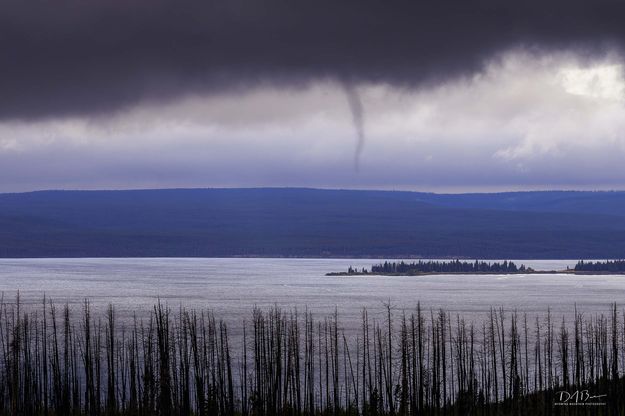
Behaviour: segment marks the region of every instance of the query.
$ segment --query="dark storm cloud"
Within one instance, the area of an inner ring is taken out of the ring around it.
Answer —
[[[592,53],[605,47],[620,49],[625,42],[625,3],[614,1],[447,1],[247,0],[163,1],[19,1],[3,2],[0,11],[0,119],[32,118],[115,111],[146,100],[174,98],[187,93],[205,94],[218,90],[234,91],[257,85],[295,86],[319,79],[349,79],[356,83],[372,81],[410,87],[425,81],[435,81],[477,70],[489,56],[513,47],[525,47],[541,49],[574,48]]]

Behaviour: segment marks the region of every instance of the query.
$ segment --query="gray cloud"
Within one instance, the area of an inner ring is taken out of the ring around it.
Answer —
[[[514,47],[547,50],[570,48],[592,55],[601,54],[608,47],[620,51],[625,41],[625,3],[613,0],[537,0],[515,1],[473,0],[414,1],[340,0],[231,0],[187,1],[137,0],[120,2],[107,0],[38,2],[7,0],[0,10],[0,119],[27,119],[117,112],[138,103],[178,98],[190,94],[209,94],[225,91],[232,93],[264,85],[284,87],[300,86],[326,79],[339,80],[348,75],[355,83],[383,83],[404,88],[475,72],[483,67],[485,59]]]
[[[242,93],[189,97],[165,103],[142,105],[104,117],[79,116],[38,120],[0,122],[0,192],[50,188],[115,188],[236,186],[294,186],[472,191],[481,190],[567,188],[622,188],[625,183],[625,76],[618,56],[590,62],[568,53],[541,55],[518,51],[505,54],[487,63],[481,73],[413,91],[384,84],[359,85],[358,92],[367,108],[367,144],[362,150],[359,173],[354,172],[354,130],[344,91],[339,83],[313,83],[307,88],[287,90],[264,86]]]

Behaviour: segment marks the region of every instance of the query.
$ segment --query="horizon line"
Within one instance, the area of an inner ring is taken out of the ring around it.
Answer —
[[[155,187],[121,188],[56,188],[40,189],[11,192],[0,192],[0,196],[7,195],[18,195],[51,192],[137,192],[146,191],[205,191],[236,190],[298,190],[321,191],[369,192],[407,193],[424,194],[451,195],[500,194],[514,193],[518,194],[525,193],[573,192],[586,193],[620,193],[625,192],[625,189],[609,188],[597,188],[593,189],[573,188],[547,188],[543,189],[535,188],[504,190],[506,189],[487,191],[489,190],[459,191],[455,192],[447,190],[435,191],[430,190],[404,189],[400,187],[386,188],[362,188],[334,187],[286,186],[216,186],[212,187],[165,187],[161,188]]]

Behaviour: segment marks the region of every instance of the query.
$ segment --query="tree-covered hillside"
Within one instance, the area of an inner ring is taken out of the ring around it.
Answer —
[[[625,250],[625,210],[619,210],[624,200],[624,193],[566,192],[442,195],[402,192],[291,189],[182,189],[176,190],[108,191],[52,191],[0,195],[0,257],[204,256],[418,257],[489,258],[525,259],[530,258],[622,258]]]

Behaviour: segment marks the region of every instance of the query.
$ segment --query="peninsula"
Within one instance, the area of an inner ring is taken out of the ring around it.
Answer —
[[[563,270],[536,270],[523,264],[518,266],[512,261],[495,262],[477,261],[462,261],[458,259],[450,261],[429,261],[420,260],[416,262],[391,262],[387,261],[372,266],[370,270],[365,268],[359,269],[350,266],[347,271],[326,273],[326,276],[378,275],[397,276],[416,276],[442,274],[477,274],[481,275],[492,274],[554,274],[558,273],[577,274],[625,274],[625,260],[588,261],[580,260],[574,268],[567,268]]]

